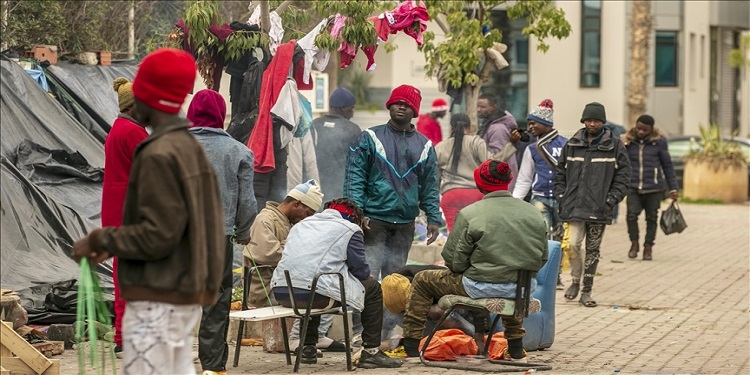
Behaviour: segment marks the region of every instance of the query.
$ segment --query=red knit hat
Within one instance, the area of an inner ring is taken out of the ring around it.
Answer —
[[[480,165],[474,172],[474,178],[476,186],[481,190],[492,192],[502,190],[508,190],[509,185],[512,181],[513,177],[509,164],[505,162],[494,160],[487,160]]]
[[[197,72],[195,60],[191,55],[184,51],[172,48],[161,48],[147,55],[139,66],[132,87],[135,98],[152,108],[166,113],[177,114],[180,110],[185,98],[192,91]]]
[[[449,109],[448,104],[444,99],[440,98],[433,100],[431,111],[434,112],[446,111]]]
[[[412,108],[415,117],[419,116],[419,110],[421,103],[422,98],[421,93],[418,89],[412,86],[406,85],[401,85],[394,89],[391,94],[390,97],[386,103],[386,107],[387,109],[393,104],[400,102],[405,102],[408,106]]]

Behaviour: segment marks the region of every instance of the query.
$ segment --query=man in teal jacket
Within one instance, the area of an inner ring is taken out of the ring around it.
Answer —
[[[475,170],[475,184],[485,195],[483,199],[461,210],[457,216],[455,223],[442,252],[448,270],[427,270],[417,273],[412,281],[411,296],[404,315],[404,347],[408,356],[413,357],[419,356],[418,348],[428,313],[433,302],[448,294],[479,298],[515,298],[518,270],[528,270],[536,272],[543,267],[547,259],[547,228],[543,217],[537,209],[522,200],[513,198],[508,189],[513,177],[509,165],[504,162],[488,159]],[[522,340],[525,335],[523,320],[511,317],[502,317],[505,337],[508,341],[508,349],[503,358],[507,360],[526,361]],[[532,278],[531,293],[536,286],[536,279]],[[488,328],[478,324],[477,329]]]
[[[444,224],[439,208],[439,194],[437,176],[437,158],[431,142],[416,130],[411,120],[418,115],[421,99],[419,89],[406,85],[395,88],[385,106],[390,110],[390,121],[386,124],[373,127],[364,131],[350,147],[347,160],[344,196],[354,201],[370,219],[369,227],[364,234],[367,260],[373,277],[379,279],[396,271],[406,264],[415,229],[415,219],[419,214],[420,207],[428,216],[428,244],[434,242],[438,235],[440,226]]]

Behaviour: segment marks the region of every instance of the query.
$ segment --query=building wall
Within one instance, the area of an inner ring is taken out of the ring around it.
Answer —
[[[686,1],[684,11],[682,43],[684,54],[683,62],[685,83],[682,88],[683,108],[683,128],[680,134],[692,135],[699,134],[699,126],[708,126],[710,111],[710,28],[709,21],[706,15],[710,13],[711,2],[706,1]]]
[[[532,38],[529,45],[530,50],[529,65],[529,103],[537,103],[546,98],[553,99],[555,112],[555,126],[564,133],[571,133],[581,127],[580,116],[585,105],[596,100],[605,106],[608,120],[615,123],[624,124],[627,117],[626,102],[626,93],[625,56],[626,20],[625,13],[626,3],[621,1],[602,1],[601,55],[600,72],[600,88],[580,88],[581,20],[581,1],[559,1],[555,4],[564,10],[568,21],[572,27],[571,35],[563,40],[549,39],[550,50],[545,54],[537,50],[537,41]]]

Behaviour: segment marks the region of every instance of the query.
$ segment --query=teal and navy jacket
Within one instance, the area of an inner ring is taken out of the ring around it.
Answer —
[[[344,184],[344,196],[351,199],[371,218],[391,223],[411,223],[419,214],[420,207],[426,214],[429,224],[444,225],[439,207],[439,193],[437,177],[437,157],[431,142],[423,135],[416,131],[413,124],[407,132],[399,130],[388,124],[373,127],[363,131],[349,149],[346,167],[346,176]]]

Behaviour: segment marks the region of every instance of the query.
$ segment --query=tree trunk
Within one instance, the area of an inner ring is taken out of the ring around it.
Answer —
[[[328,91],[327,95],[330,96],[339,86],[339,74],[341,69],[339,67],[340,61],[338,52],[332,51],[329,60],[329,62],[324,72],[328,74]],[[357,103],[360,104],[366,104],[364,103]]]
[[[135,1],[131,0],[128,12],[128,51],[127,60],[134,60],[135,46]]]
[[[634,0],[631,22],[631,45],[630,72],[628,90],[628,105],[629,115],[627,127],[633,126],[639,116],[645,113],[648,94],[649,49],[652,26],[652,20],[650,0]]]
[[[475,134],[477,133],[479,122],[478,124],[477,106],[479,93],[481,88],[480,84],[476,85],[467,85],[465,89],[465,113],[469,116],[471,124],[470,134]]]

